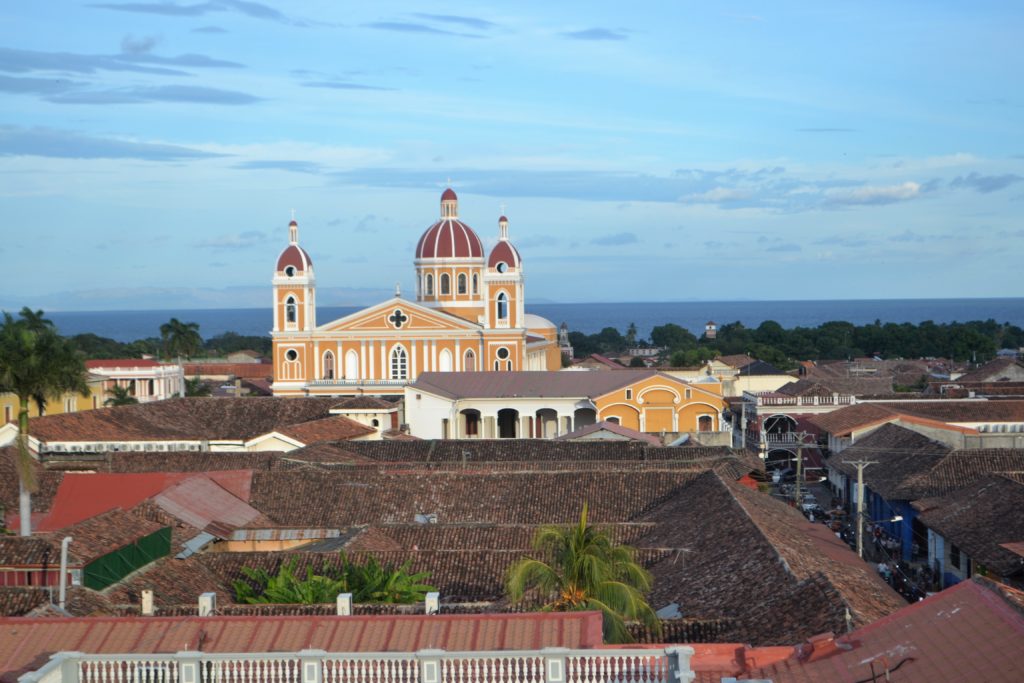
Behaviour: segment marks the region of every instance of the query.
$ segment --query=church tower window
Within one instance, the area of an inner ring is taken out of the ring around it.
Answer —
[[[450,277],[447,273],[443,273],[440,277],[440,295],[450,295]]]
[[[498,294],[496,301],[497,316],[498,320],[508,320],[508,298],[505,292],[502,292]]]
[[[425,278],[425,294],[428,296],[433,296],[434,292],[434,280],[433,275],[428,273]]]
[[[478,275],[475,272],[472,276],[472,294],[477,295],[479,291]]]
[[[408,360],[406,350],[401,346],[395,346],[391,354],[391,379],[399,379],[403,380],[408,378]]]
[[[459,273],[457,280],[457,294],[467,294],[467,281],[465,273]]]
[[[285,301],[286,322],[293,324],[297,322],[297,305],[294,297],[290,296]]]
[[[333,380],[335,377],[335,357],[332,351],[328,350],[323,355],[322,374],[324,380]]]
[[[463,366],[464,371],[471,372],[476,371],[476,356],[472,350],[467,350],[464,355],[464,359]]]

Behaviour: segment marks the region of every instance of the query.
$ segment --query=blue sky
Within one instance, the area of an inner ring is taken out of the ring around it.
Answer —
[[[449,177],[460,196],[462,217],[492,244],[504,203],[512,238],[524,256],[529,300],[580,301],[965,297],[1023,296],[1024,230],[1024,5],[1016,2],[622,2],[401,3],[102,0],[0,4],[0,212],[4,225],[0,253],[7,272],[0,307],[81,308],[269,306],[269,279],[293,209],[317,269],[320,305],[357,305],[388,295],[397,281],[411,291],[414,242],[438,214],[438,197]]]

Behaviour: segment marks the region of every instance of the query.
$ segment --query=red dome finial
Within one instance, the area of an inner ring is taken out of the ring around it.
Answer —
[[[454,190],[449,187],[443,193],[441,197],[441,202],[448,201],[457,201],[457,196]]]

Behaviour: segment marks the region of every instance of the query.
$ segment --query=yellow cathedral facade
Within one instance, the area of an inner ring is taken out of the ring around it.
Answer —
[[[477,233],[459,218],[457,194],[449,188],[441,195],[440,218],[426,229],[418,242],[414,260],[416,280],[416,301],[403,298],[397,291],[395,297],[325,324],[317,325],[314,267],[309,255],[299,244],[297,224],[293,219],[289,226],[289,243],[278,258],[273,280],[274,302],[273,331],[274,394],[281,396],[334,396],[368,394],[402,394],[405,386],[414,382],[421,372],[491,372],[560,369],[561,363],[557,328],[549,320],[525,312],[523,262],[508,235],[508,219],[499,217],[497,243],[487,254]]]

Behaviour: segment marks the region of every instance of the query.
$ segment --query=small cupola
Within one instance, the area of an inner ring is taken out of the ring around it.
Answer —
[[[451,188],[447,188],[441,196],[441,219],[458,219],[458,199],[456,194]]]

